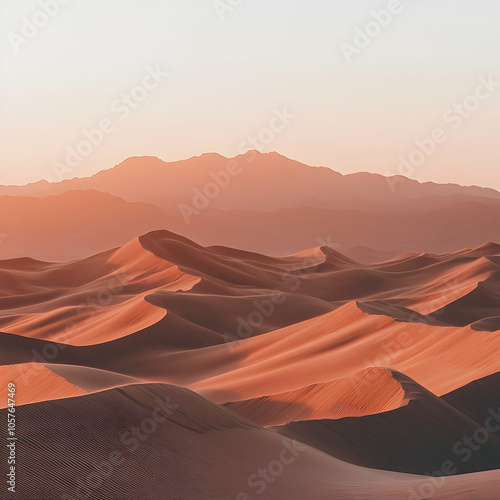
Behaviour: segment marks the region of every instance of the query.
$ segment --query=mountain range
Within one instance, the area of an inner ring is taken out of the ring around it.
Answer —
[[[110,169],[85,178],[75,178],[54,183],[41,181],[23,186],[0,186],[0,255],[4,258],[27,256],[44,260],[68,260],[80,258],[111,247],[121,245],[139,234],[156,229],[166,229],[196,240],[204,245],[223,245],[278,256],[298,252],[325,242],[346,254],[366,262],[385,259],[409,251],[443,253],[476,246],[488,241],[500,241],[500,193],[492,189],[451,184],[420,183],[401,176],[389,177],[367,173],[343,175],[327,167],[311,167],[277,154],[251,151],[234,158],[226,158],[213,152],[181,161],[167,163],[155,157],[133,157]]]

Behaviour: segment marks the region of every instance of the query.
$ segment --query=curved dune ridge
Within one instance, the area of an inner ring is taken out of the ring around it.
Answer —
[[[87,394],[87,391],[78,386],[67,381],[64,376],[60,376],[50,369],[39,363],[23,363],[14,365],[4,365],[0,366],[0,383],[5,389],[11,381],[16,383],[16,395],[15,399],[16,405],[25,405],[41,401],[71,397]],[[8,402],[6,398],[2,398],[0,402],[0,408],[6,408]]]
[[[182,273],[174,264],[156,257],[144,249],[137,239],[122,247],[86,259],[66,264],[39,263],[30,275],[24,268],[18,270],[6,260],[7,266],[0,266],[2,277],[2,291],[5,295],[0,298],[3,315],[1,321],[3,331],[73,345],[89,345],[116,339],[133,333],[157,322],[165,315],[165,310],[153,306],[143,299],[149,294],[158,289],[174,291],[187,290],[199,282],[199,278]],[[17,283],[24,283],[21,294]]]
[[[291,421],[324,419],[335,419],[373,414],[390,410],[400,407],[408,402],[408,397],[403,387],[392,375],[392,371],[382,368],[369,368],[346,378],[325,383],[316,384],[285,393],[277,394],[226,404],[227,407],[253,421],[264,426],[283,424]],[[358,384],[364,378],[370,379],[370,384]]]
[[[285,436],[297,439],[342,460],[365,467],[420,474],[431,474],[441,471],[443,462],[453,462],[454,473],[461,474],[500,468],[500,403],[498,396],[500,385],[497,377],[484,387],[482,398],[477,397],[473,400],[469,397],[478,384],[474,382],[442,398],[437,397],[404,375],[395,373],[397,377],[412,395],[408,405],[391,411],[357,418],[347,418],[339,420],[321,419],[289,423],[274,430]],[[495,419],[496,433],[484,428],[489,416]],[[497,399],[494,406],[487,405],[484,396]],[[463,401],[468,397],[469,401],[464,414]],[[472,442],[472,447],[468,445],[467,438]]]
[[[168,231],[152,231],[123,246],[83,259],[61,264],[22,259],[0,261],[0,379],[19,386],[18,407],[27,423],[42,418],[45,412],[60,412],[66,425],[54,445],[63,449],[68,469],[55,484],[42,483],[47,498],[77,487],[70,475],[71,466],[88,475],[86,456],[102,457],[120,443],[115,436],[151,411],[151,399],[165,393],[179,396],[189,410],[179,410],[179,419],[162,427],[160,440],[151,440],[90,498],[115,498],[127,492],[131,498],[198,498],[204,481],[212,498],[235,498],[240,493],[256,496],[247,478],[281,449],[284,436],[307,444],[307,449],[288,473],[268,484],[259,498],[411,498],[410,488],[426,487],[425,479],[411,474],[432,474],[449,457],[457,462],[456,472],[439,487],[434,484],[433,498],[491,498],[494,486],[499,487],[500,437],[489,431],[485,442],[464,465],[452,450],[455,442],[479,429],[497,402],[500,340],[500,247],[493,243],[444,255],[411,254],[376,264],[362,264],[326,246],[280,258],[218,246],[204,247]],[[41,454],[35,472],[26,470],[26,500],[30,498],[50,457],[51,449],[38,449],[34,433],[25,437],[34,461]],[[71,427],[88,418],[101,424],[86,428],[90,442],[66,449],[76,434]],[[159,482],[135,486],[125,479],[132,469],[157,471]],[[206,453],[202,477],[189,483],[187,458]],[[226,467],[232,480],[222,486],[220,478]],[[40,432],[40,443],[50,435],[33,424],[33,433]],[[96,445],[103,437],[106,432],[113,445]],[[314,494],[305,493],[314,481]],[[176,444],[167,440],[170,431]]]

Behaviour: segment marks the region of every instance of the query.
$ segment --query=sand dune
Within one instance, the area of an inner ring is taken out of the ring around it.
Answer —
[[[166,315],[166,311],[144,300],[146,296],[155,290],[161,289],[166,291],[187,290],[199,282],[199,278],[182,273],[174,264],[155,257],[141,246],[137,239],[116,250],[104,252],[81,261],[62,264],[37,263],[31,276],[26,276],[26,270],[7,269],[0,272],[9,278],[2,282],[2,290],[10,295],[0,298],[3,314],[1,321],[3,330],[12,333],[74,345],[85,345],[108,341],[136,332],[161,320]]]
[[[441,255],[425,253],[404,254],[384,262],[363,264],[324,244],[280,259],[222,246],[205,247],[167,230],[149,232],[121,246],[70,262],[56,263],[23,258],[0,261],[1,292],[0,301],[0,378],[19,384],[18,413],[24,427],[22,444],[33,466],[20,470],[24,499],[36,499],[37,490],[48,498],[75,497],[76,480],[93,472],[90,460],[105,460],[113,450],[125,447],[121,435],[152,416],[158,397],[180,400],[167,421],[155,431],[155,439],[144,439],[116,472],[91,492],[91,498],[153,499],[246,498],[256,496],[256,487],[247,482],[251,474],[280,457],[284,436],[304,441],[309,446],[257,497],[275,499],[409,498],[431,484],[425,474],[435,472],[447,458],[457,461],[455,474],[433,488],[433,498],[492,499],[500,483],[500,437],[492,431],[476,453],[463,463],[452,447],[465,436],[474,436],[483,425],[490,409],[498,407],[499,337],[497,329],[500,247],[492,243]],[[49,415],[57,415],[57,433],[43,425]],[[151,471],[143,481],[134,480],[134,469]],[[50,467],[58,467],[57,481],[47,479]],[[189,480],[192,466],[201,471],[196,480]],[[53,462],[58,450],[62,461]]]
[[[12,365],[5,365],[0,366],[0,382],[3,387],[7,387],[9,383],[14,381],[16,384],[16,405],[24,405],[32,403],[54,399],[64,398],[86,394],[88,392],[69,382],[65,378],[58,375],[40,363],[30,362]],[[0,401],[0,407],[3,408],[7,407],[7,399],[3,398]]]
[[[401,374],[395,374],[410,393],[411,401],[404,407],[375,415],[337,420],[315,420],[289,423],[276,430],[282,435],[299,440],[340,459],[362,466],[394,471],[429,475],[442,470],[443,462],[452,461],[454,473],[462,474],[484,470],[498,469],[500,465],[500,438],[484,428],[485,419],[475,421],[442,399],[438,398],[428,391]]]
[[[369,368],[346,378],[304,387],[290,392],[259,397],[254,399],[225,404],[228,408],[256,423],[263,426],[277,425],[300,420],[335,419],[347,417],[356,417],[388,411],[406,404],[408,400],[405,391],[402,386],[392,375],[392,371],[382,368]],[[370,383],[359,386],[358,381],[369,376]]]
[[[457,409],[470,418],[478,422],[485,422],[492,414],[490,410],[494,412],[500,408],[500,372],[477,380],[456,390],[442,396],[443,400]],[[495,432],[500,438],[500,430]]]
[[[476,379],[500,370],[500,365],[495,353],[499,346],[500,339],[496,333],[476,332],[469,327],[455,328],[403,323],[384,316],[372,316],[362,312],[353,304],[349,304],[331,313],[257,337],[239,342],[230,353],[234,360],[241,356],[246,361],[234,370],[195,383],[191,387],[220,402],[232,401],[235,394],[245,399],[289,391],[308,385],[326,382],[338,378],[349,376],[368,366],[389,367],[405,373],[436,394],[440,395],[462,386]],[[279,379],[270,381],[270,373],[281,373]],[[217,346],[210,349],[213,356],[222,349]],[[460,365],[455,362],[458,356],[461,361]],[[370,381],[362,379],[361,383]]]
[[[27,425],[18,444],[24,451],[25,460],[19,464],[18,474],[25,479],[18,485],[18,493],[25,500],[44,498],[76,498],[81,494],[91,499],[113,499],[117,498],[163,500],[229,498],[298,499],[402,499],[424,487],[429,488],[429,480],[418,476],[373,470],[352,465],[258,427],[249,421],[188,391],[174,386],[156,385],[137,385],[93,395],[20,406],[19,417]],[[491,499],[497,490],[499,477],[497,471],[447,478],[437,489],[431,483],[436,499],[469,499],[472,490],[476,499]],[[53,428],[44,425],[50,417]],[[137,474],[146,468],[149,474]],[[198,471],[193,482],[193,470]],[[42,439],[47,445],[38,446]]]
[[[4,332],[22,335],[29,331],[30,337],[76,345],[90,345],[87,349],[63,349],[54,362],[94,367],[142,379],[187,384],[220,402],[237,401],[298,390],[308,385],[321,384],[348,377],[370,366],[388,367],[404,372],[435,393],[443,394],[500,369],[492,351],[499,341],[496,334],[476,331],[468,326],[450,327],[439,314],[429,319],[416,315],[405,319],[402,310],[408,316],[415,304],[433,302],[438,284],[466,269],[467,285],[486,276],[482,263],[484,249],[474,257],[464,254],[406,258],[375,266],[363,266],[323,247],[324,261],[313,266],[305,259],[306,268],[289,271],[290,257],[283,262],[249,257],[244,261],[228,255],[227,250],[207,249],[166,231],[150,233],[120,249],[97,255],[81,262],[82,269],[91,267],[93,273],[77,278],[82,291],[76,288],[71,295],[55,289],[53,298],[25,295],[5,298],[8,304],[29,301],[28,307],[11,307],[1,319]],[[111,270],[125,272],[127,281],[110,305],[102,305],[71,342],[63,341],[62,325],[71,315],[67,301],[73,301],[103,283]],[[33,275],[33,285],[47,277],[59,286],[70,286],[67,276],[80,276],[74,271],[81,263],[75,262],[60,267],[51,264],[41,275],[39,268]],[[453,363],[458,352],[470,352],[467,371]],[[269,385],[269,374],[278,369],[285,376]],[[18,347],[14,363],[29,359],[29,354],[20,356]],[[189,370],[176,370],[183,364],[196,367]],[[232,315],[217,313],[221,309],[234,311]],[[363,298],[359,306],[348,301]],[[449,377],[439,376],[446,366]],[[137,361],[150,358],[154,357],[145,365]],[[238,340],[228,347],[227,340]],[[471,272],[475,260],[480,263]]]
[[[497,270],[496,274],[486,280],[479,283],[471,290],[462,297],[452,302],[435,312],[441,319],[449,324],[453,324],[458,326],[470,324],[482,321],[484,325],[487,320],[497,317],[499,312],[498,305],[500,298],[500,270]],[[493,331],[497,329],[493,325]]]

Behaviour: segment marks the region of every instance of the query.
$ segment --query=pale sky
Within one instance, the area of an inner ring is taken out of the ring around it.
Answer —
[[[258,141],[258,149],[275,151],[308,164],[328,166],[343,173],[366,171],[388,174],[402,173],[416,179],[481,185],[500,189],[500,149],[497,145],[500,108],[500,88],[482,84],[480,78],[500,82],[498,51],[500,46],[500,2],[493,0],[399,0],[355,0],[87,0],[27,0],[0,0],[0,130],[1,184],[22,184],[42,179],[59,180],[53,163],[66,164],[67,148],[76,148],[85,139],[83,131],[93,129],[107,119],[108,133],[78,163],[67,167],[63,177],[83,177],[111,167],[131,156],[152,155],[170,161],[214,151],[230,157],[250,147],[248,137],[259,134],[268,144]],[[400,154],[408,158],[417,147],[415,141],[431,137],[436,128],[442,129],[441,141],[422,162],[400,169]],[[268,128],[277,112],[295,115],[270,135]],[[145,79],[149,90],[136,89],[132,107],[120,101]],[[354,46],[354,36],[367,28],[371,34],[362,48]],[[148,68],[171,73],[158,82],[148,75]],[[465,100],[469,110],[462,117],[452,106]],[[390,8],[396,12],[375,20],[372,12]],[[60,7],[50,17],[41,10],[44,3]],[[343,53],[348,44],[356,50],[349,64]],[[215,7],[236,4],[219,16]],[[35,19],[41,27],[30,25]]]

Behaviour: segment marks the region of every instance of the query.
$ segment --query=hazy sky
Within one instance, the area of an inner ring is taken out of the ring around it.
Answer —
[[[64,177],[86,176],[113,166],[130,156],[153,155],[169,161],[214,151],[230,157],[251,146],[248,137],[257,136],[257,148],[278,152],[312,165],[326,165],[343,173],[370,171],[385,174],[401,173],[416,179],[500,187],[498,132],[500,105],[500,70],[498,66],[500,2],[496,0],[240,0],[63,0],[2,0],[1,4],[0,129],[1,184],[21,184],[41,179],[56,180],[62,171]],[[100,125],[107,131],[93,140],[100,144],[87,147],[83,130],[93,130]],[[68,147],[85,152],[71,164],[67,164]],[[421,145],[428,153],[417,153],[415,141],[435,136]],[[285,111],[294,118],[272,119]],[[372,13],[390,8],[394,11],[376,16]],[[161,76],[147,76],[157,67]],[[404,166],[401,156],[412,160]],[[50,16],[41,9],[44,1]]]

